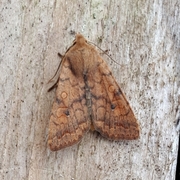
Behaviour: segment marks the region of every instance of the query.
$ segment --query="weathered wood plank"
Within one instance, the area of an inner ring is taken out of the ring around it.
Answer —
[[[178,100],[180,94],[179,53],[180,31],[180,17],[179,8],[180,4],[178,0],[140,1],[136,0],[108,1],[81,1],[77,0],[39,1],[34,0],[25,2],[20,1],[4,0],[0,3],[1,12],[0,19],[0,28],[1,32],[0,41],[0,104],[0,131],[1,136],[0,145],[0,178],[5,180],[16,179],[42,180],[49,179],[86,179],[90,180],[121,179],[160,179],[165,180],[175,179],[179,133],[176,127]],[[54,74],[60,61],[56,52],[64,53],[74,39],[74,32],[80,32],[87,38],[105,50],[109,50],[109,54],[121,65],[112,62],[105,56],[108,63],[130,103],[141,126],[141,139],[134,141],[128,141],[114,142],[104,139],[95,132],[89,132],[79,144],[57,152],[51,152],[46,145],[48,130],[48,125],[52,103],[54,99],[55,91],[47,93],[47,89],[51,86],[47,82]]]

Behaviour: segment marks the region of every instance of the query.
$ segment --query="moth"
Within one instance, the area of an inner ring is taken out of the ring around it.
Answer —
[[[139,138],[139,125],[127,100],[121,89],[118,85],[107,65],[93,45],[89,44],[85,38],[81,34],[77,34],[73,44],[67,51],[63,57],[60,66],[60,73],[58,81],[58,85],[56,91],[56,97],[52,109],[49,126],[48,145],[53,152],[75,144],[81,140],[85,133],[89,131],[91,127],[98,132],[104,137],[111,140],[133,140]]]

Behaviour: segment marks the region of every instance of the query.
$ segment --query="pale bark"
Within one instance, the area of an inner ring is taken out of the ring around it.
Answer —
[[[180,0],[162,1],[145,0],[97,1],[64,0],[52,1],[41,1],[33,0],[25,2],[18,0],[1,0],[0,5],[1,10],[0,19],[0,28],[1,32],[0,41],[0,131],[1,138],[0,143],[0,179],[4,180],[19,179],[39,180],[60,179],[68,180],[72,179],[79,180],[106,180],[132,179],[141,180],[151,179],[156,180],[168,180],[175,179],[175,175],[177,159],[179,130],[176,126],[178,114],[178,101],[180,93],[180,76],[179,72],[180,64],[180,46],[180,15],[179,10]],[[105,56],[106,60],[111,68],[113,73],[129,101],[140,124],[141,130],[140,139],[135,141],[125,141],[115,142],[107,140],[94,132],[89,132],[79,144],[73,146],[57,152],[51,152],[47,146],[48,125],[52,103],[55,95],[55,90],[47,94],[47,89],[51,86],[47,82],[54,74],[60,61],[56,52],[64,53],[74,39],[74,32],[80,32],[89,40],[93,42],[103,49],[108,51],[112,58],[121,65],[116,64]]]

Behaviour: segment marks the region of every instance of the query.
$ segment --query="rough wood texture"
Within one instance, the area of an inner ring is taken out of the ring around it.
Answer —
[[[39,180],[60,179],[92,180],[125,179],[143,179],[168,180],[175,179],[175,172],[177,160],[178,140],[179,131],[176,127],[180,89],[179,59],[180,25],[179,0],[173,0],[145,1],[147,0],[97,1],[62,0],[54,1],[22,1],[2,0],[0,4],[1,11],[0,20],[0,28],[1,32],[0,41],[0,100],[1,104],[0,109],[1,114],[0,119],[0,179],[4,180],[19,179]],[[50,86],[47,82],[53,75],[59,63],[57,52],[64,53],[74,38],[74,32],[79,32],[105,50],[109,50],[109,54],[121,65],[112,62],[108,57],[106,60],[131,105],[140,124],[141,133],[140,140],[115,142],[104,139],[96,133],[88,133],[79,144],[73,146],[57,152],[51,152],[47,146],[47,136],[50,113],[55,94],[55,90],[47,94],[47,90]]]

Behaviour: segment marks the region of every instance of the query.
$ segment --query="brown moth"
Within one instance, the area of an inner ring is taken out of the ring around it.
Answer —
[[[92,45],[88,44],[86,39],[81,35],[77,33],[74,43],[67,51],[63,57],[60,68],[60,72],[56,94],[56,98],[52,108],[52,111],[50,119],[49,130],[48,144],[51,150],[56,151],[79,142],[83,136],[92,126],[97,131],[104,137],[113,140],[131,140],[139,138],[139,125],[129,104],[125,96],[115,80],[105,61],[101,58],[99,54]]]

